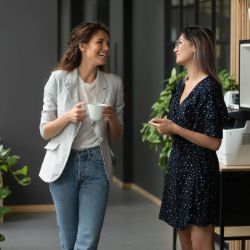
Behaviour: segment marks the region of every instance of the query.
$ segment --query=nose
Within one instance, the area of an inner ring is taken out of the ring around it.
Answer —
[[[103,48],[105,51],[109,51],[110,49],[110,47],[108,43],[104,43]]]
[[[173,50],[174,53],[176,53],[178,49],[178,47],[175,47]]]

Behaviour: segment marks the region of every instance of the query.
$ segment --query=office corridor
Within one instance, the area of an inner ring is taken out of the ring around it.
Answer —
[[[159,208],[136,193],[132,191],[123,190],[113,184],[111,191],[108,208],[98,250],[172,250],[172,229],[164,223],[158,219]],[[58,238],[54,213],[47,213],[45,214],[15,214],[6,218],[4,224],[0,225],[0,232],[6,236],[6,241],[1,244],[2,250],[59,250]]]
[[[159,208],[135,192],[121,189],[115,185],[112,185],[107,212],[105,219],[98,250],[172,250],[172,228],[158,219]],[[0,250],[60,250],[59,245],[55,214],[55,213],[30,214],[13,214],[8,216],[3,224],[0,224],[0,232],[5,235],[6,241],[0,244]],[[180,250],[179,242],[177,242],[177,250]],[[216,250],[220,248],[216,243]]]

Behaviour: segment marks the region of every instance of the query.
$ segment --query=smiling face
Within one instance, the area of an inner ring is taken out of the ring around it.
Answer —
[[[174,52],[176,56],[176,63],[180,65],[186,66],[187,65],[194,60],[195,47],[193,43],[185,38],[186,37],[182,34],[177,41],[174,50]]]
[[[105,64],[110,52],[110,42],[108,34],[102,30],[98,30],[93,36],[88,43],[80,43],[79,47],[82,53],[82,59],[86,64],[86,62],[91,64],[92,66],[97,67]]]

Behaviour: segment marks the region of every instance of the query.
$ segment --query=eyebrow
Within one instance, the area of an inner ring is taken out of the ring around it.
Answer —
[[[99,38],[96,40],[101,41],[105,41],[105,39],[103,38]],[[107,42],[110,42],[110,40],[107,40]]]

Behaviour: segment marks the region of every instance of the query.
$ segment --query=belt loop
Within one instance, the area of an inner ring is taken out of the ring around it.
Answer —
[[[88,158],[90,161],[93,155],[93,153],[92,149],[89,149],[88,152]]]

